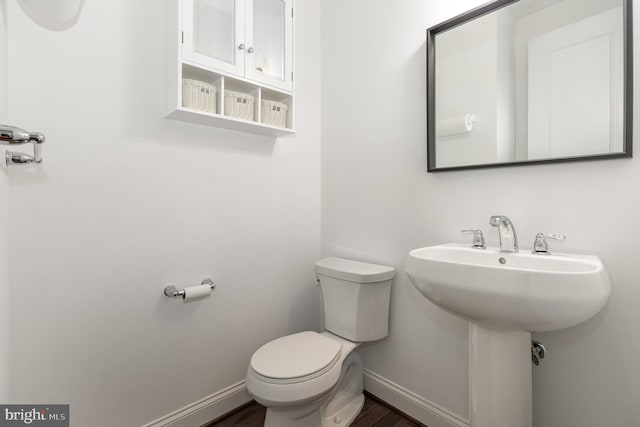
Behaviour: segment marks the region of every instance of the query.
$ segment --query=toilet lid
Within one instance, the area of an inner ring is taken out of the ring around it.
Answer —
[[[315,270],[317,275],[323,275],[339,279],[362,284],[367,283],[376,283],[392,279],[395,274],[395,268],[386,266],[372,264],[335,257],[330,257],[317,261],[315,265]]]
[[[251,368],[262,376],[275,379],[293,379],[312,375],[334,364],[341,352],[341,345],[337,342],[318,333],[307,331],[279,338],[264,345],[255,352],[251,359]]]

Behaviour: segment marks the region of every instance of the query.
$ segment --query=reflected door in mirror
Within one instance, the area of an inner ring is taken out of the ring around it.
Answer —
[[[623,152],[623,111],[620,107],[623,103],[623,69],[622,65],[623,35],[620,24],[623,14],[621,6],[533,38],[529,43],[529,71],[528,122],[527,159],[538,159],[592,155]]]

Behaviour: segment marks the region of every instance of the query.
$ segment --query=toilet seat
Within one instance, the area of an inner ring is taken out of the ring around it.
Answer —
[[[350,356],[360,343],[352,342],[327,332],[320,333],[310,332],[310,333],[337,343],[340,349],[336,362],[331,361],[328,365],[323,368],[316,367],[317,371],[313,374],[302,377],[290,379],[277,379],[264,376],[255,371],[253,367],[254,358],[247,369],[246,384],[251,396],[261,405],[269,407],[288,407],[317,401],[327,395],[339,382],[343,368],[343,361]],[[291,350],[291,354],[295,354],[298,350]]]
[[[264,345],[255,352],[251,359],[250,367],[256,377],[265,382],[276,384],[293,384],[311,380],[328,372],[340,359],[342,352],[340,343],[316,332],[307,331],[276,339]]]

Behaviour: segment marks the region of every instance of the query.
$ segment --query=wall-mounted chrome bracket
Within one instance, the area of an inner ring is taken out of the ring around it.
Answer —
[[[37,132],[28,132],[22,129],[13,126],[5,125],[0,125],[0,144],[12,146],[15,145],[21,145],[25,143],[33,143],[33,155],[17,152],[7,150],[5,157],[6,165],[23,164],[27,164],[34,163],[38,164],[42,162],[42,145],[45,141],[45,136]]]

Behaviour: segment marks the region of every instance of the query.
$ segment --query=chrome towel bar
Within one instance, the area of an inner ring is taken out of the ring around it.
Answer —
[[[7,166],[17,164],[25,164],[34,163],[38,164],[42,162],[42,149],[41,145],[45,142],[45,136],[38,132],[28,132],[20,128],[8,125],[4,125],[0,124],[0,145],[11,145],[9,146],[21,145],[25,143],[33,143],[33,156],[20,152],[6,151],[5,160]]]

